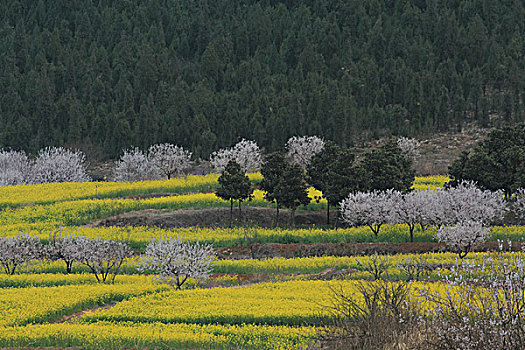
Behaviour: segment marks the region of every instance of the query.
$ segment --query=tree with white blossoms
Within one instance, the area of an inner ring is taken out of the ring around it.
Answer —
[[[450,249],[458,254],[460,258],[464,258],[469,252],[483,244],[490,236],[490,228],[485,226],[480,222],[469,220],[455,224],[452,226],[444,226],[437,230],[436,237],[438,241],[446,244]]]
[[[463,181],[455,187],[448,188],[440,193],[440,204],[445,208],[444,216],[441,220],[441,224],[446,225],[450,225],[467,221],[474,221],[479,222],[484,225],[489,225],[494,221],[503,218],[507,208],[503,192],[499,191],[481,190],[475,186],[475,182]]]
[[[401,193],[392,189],[384,191],[360,192],[352,193],[340,203],[340,207],[342,219],[347,223],[353,226],[362,225],[367,225],[377,238],[381,226],[385,224],[394,224],[398,222],[398,215],[395,209],[396,205],[401,202]]]
[[[219,172],[223,171],[230,160],[235,160],[241,167],[241,168],[245,173],[251,171],[257,171],[260,169],[262,162],[261,152],[256,142],[243,139],[230,149],[221,149],[218,151],[212,153],[210,157],[210,161],[214,169]]]
[[[197,242],[193,243],[187,242],[177,237],[169,237],[165,239],[152,240],[148,245],[139,263],[138,269],[142,272],[152,272],[157,275],[156,280],[174,287],[179,291],[188,278],[201,279],[205,279],[209,277],[215,262],[215,254],[212,245]]]
[[[41,255],[41,240],[37,237],[21,233],[18,235],[10,238],[0,237],[0,263],[6,274],[13,275],[17,267],[28,263],[33,260],[40,259]]]
[[[403,155],[408,158],[414,161],[420,156],[420,149],[421,143],[417,140],[413,138],[401,137],[399,137],[396,142],[398,147],[401,149]]]
[[[169,179],[173,176],[180,176],[184,170],[191,165],[191,157],[192,153],[179,146],[167,143],[157,144],[151,146],[148,151],[148,157],[151,166],[155,168],[157,172]]]
[[[65,234],[62,230],[56,230],[49,236],[49,242],[44,248],[44,256],[48,259],[52,261],[56,261],[61,260],[65,262],[66,266],[66,273],[68,274],[72,272],[72,266],[74,262],[78,260],[77,247],[77,241],[76,236],[72,235]]]
[[[397,197],[399,201],[393,208],[396,212],[397,222],[406,224],[409,228],[410,242],[413,242],[413,236],[416,225],[420,225],[421,229],[423,230],[434,222],[435,218],[434,217],[439,209],[439,202],[435,201],[437,200],[436,192],[428,190],[415,190]]]
[[[85,170],[85,155],[80,151],[74,151],[60,147],[48,147],[41,150],[34,162],[33,177],[31,182],[36,183],[69,182],[82,182],[91,181]]]
[[[5,150],[0,148],[0,186],[7,186],[25,184],[31,179],[32,165],[28,158],[27,154],[23,151]]]
[[[309,166],[313,156],[322,151],[325,143],[323,139],[316,136],[304,136],[300,137],[294,136],[287,141],[286,145],[287,155],[290,160],[291,164],[296,164],[300,166],[305,170]]]
[[[115,181],[126,182],[141,181],[152,180],[158,178],[157,170],[152,166],[148,156],[138,148],[132,148],[134,149],[124,150],[123,154],[118,161],[115,162],[112,179]]]
[[[77,236],[75,243],[76,247],[74,259],[87,266],[95,276],[99,283],[105,282],[109,279],[113,283],[124,261],[132,256],[132,252],[129,246],[125,243],[121,241],[112,239],[102,239],[100,238],[90,239],[83,236]]]

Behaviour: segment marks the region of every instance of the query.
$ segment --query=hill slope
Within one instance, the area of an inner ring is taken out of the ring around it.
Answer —
[[[451,0],[447,1],[326,0],[288,1],[227,0],[201,1],[134,0],[122,1],[32,1],[0,1],[0,147],[12,147],[35,151],[46,145],[73,145],[102,152],[111,158],[130,145],[144,147],[161,141],[181,144],[200,156],[238,141],[239,137],[253,139],[268,150],[278,149],[292,135],[316,134],[343,144],[351,144],[374,137],[394,134],[413,135],[441,131],[474,120],[487,127],[492,124],[491,115],[498,114],[503,121],[513,122],[525,119],[523,96],[525,89],[525,39],[525,9],[522,1]]]

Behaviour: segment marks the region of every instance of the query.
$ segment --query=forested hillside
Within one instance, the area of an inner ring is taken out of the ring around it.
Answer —
[[[131,145],[144,148],[154,143],[171,142],[192,150],[196,156],[205,156],[220,147],[229,146],[242,137],[256,141],[268,150],[280,149],[291,135],[315,134],[348,145],[362,139],[390,134],[416,136],[421,133],[443,131],[474,120],[484,127],[495,122],[490,117],[497,114],[500,122],[525,121],[525,7],[522,0],[301,0],[200,0],[62,0],[46,1],[0,0],[0,146],[35,151],[47,145],[64,145],[95,149],[112,158]]]

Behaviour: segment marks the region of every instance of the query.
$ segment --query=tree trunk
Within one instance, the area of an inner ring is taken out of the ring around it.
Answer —
[[[231,204],[230,207],[230,227],[232,226],[233,216],[233,199],[230,199]]]
[[[242,223],[242,212],[241,205],[242,201],[240,199],[238,202],[239,214],[239,218]]]
[[[330,225],[330,203],[327,199],[327,225]]]
[[[292,208],[291,213],[291,223],[292,227],[295,227],[295,212],[296,208]]]

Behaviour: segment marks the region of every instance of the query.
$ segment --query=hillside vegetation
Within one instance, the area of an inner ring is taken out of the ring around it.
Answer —
[[[265,0],[167,1],[163,0],[93,1],[0,1],[0,146],[35,151],[46,146],[73,145],[112,157],[131,145],[142,147],[161,142],[180,144],[203,158],[213,150],[233,144],[241,137],[254,140],[269,151],[280,148],[291,135],[316,134],[346,146],[373,137],[394,134],[411,135],[446,130],[474,120],[485,127],[500,121],[514,122],[524,120],[523,92],[525,87],[524,58],[525,8],[522,1],[449,0],[445,1],[327,0],[287,1]]]

